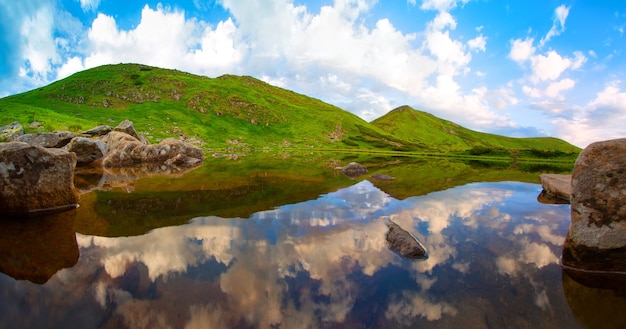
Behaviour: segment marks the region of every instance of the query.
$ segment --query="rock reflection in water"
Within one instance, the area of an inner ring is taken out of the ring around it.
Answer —
[[[45,283],[60,269],[72,267],[77,263],[79,256],[79,251],[74,230],[75,210],[55,214],[37,217],[12,218],[0,218],[0,271],[18,280],[27,280],[39,284]]]
[[[89,314],[79,324],[83,327],[140,327],[307,328],[391,328],[414,327],[443,328],[582,328],[567,303],[572,294],[562,279],[558,260],[568,223],[569,205],[541,205],[534,199],[542,187],[535,184],[515,183],[489,183],[471,184],[404,200],[394,199],[366,180],[349,187],[320,196],[316,199],[257,212],[245,218],[209,216],[195,218],[185,225],[157,228],[143,235],[131,237],[102,237],[77,234],[81,257],[77,265],[56,275],[43,287],[18,283],[19,289],[13,289],[14,281],[0,277],[0,290],[13,292],[0,295],[0,316],[9,326],[34,327],[42,322],[19,323],[33,314],[13,301],[20,299],[36,300],[31,307],[38,307],[38,318],[48,319],[43,327],[60,326],[80,314]],[[419,239],[429,252],[428,259],[418,262],[406,260],[386,247],[385,235],[388,229],[382,218],[389,218]]]

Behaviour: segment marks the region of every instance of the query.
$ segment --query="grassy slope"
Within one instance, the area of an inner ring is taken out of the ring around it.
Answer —
[[[503,149],[508,150],[528,150],[533,149],[539,151],[558,151],[578,154],[580,149],[560,139],[547,137],[535,138],[514,138],[474,131],[460,126],[454,123],[436,117],[428,113],[416,110],[408,106],[404,106],[393,110],[372,122],[373,125],[392,133],[398,138],[420,145],[428,145],[435,148],[453,151],[462,151],[483,148],[493,150]]]
[[[104,65],[87,70],[33,91],[0,99],[0,124],[5,124],[16,120],[26,124],[34,121],[43,122],[45,131],[58,130],[82,131],[100,124],[115,125],[124,119],[130,119],[138,130],[146,135],[152,141],[181,134],[203,140],[211,147],[220,148],[245,145],[255,147],[292,145],[299,147],[345,147],[341,139],[361,134],[358,127],[370,125],[355,115],[318,100],[275,87],[254,78],[227,75],[213,79],[176,71],[135,64]],[[386,132],[373,128],[379,134],[387,136]],[[358,144],[363,147],[372,147],[364,143]]]
[[[43,131],[64,130],[78,132],[103,124],[115,126],[125,118],[133,121],[137,130],[154,143],[167,137],[183,135],[204,141],[208,149],[223,149],[233,147],[275,148],[284,147],[327,149],[374,149],[408,151],[444,152],[468,150],[476,146],[511,149],[558,150],[562,152],[580,152],[576,148],[560,140],[547,138],[517,139],[475,132],[408,107],[397,109],[370,124],[349,112],[315,99],[273,86],[251,77],[227,75],[212,79],[178,71],[158,68],[137,64],[119,64],[98,67],[80,72],[42,88],[0,99],[0,126],[16,120],[26,125],[34,121],[43,123]]]

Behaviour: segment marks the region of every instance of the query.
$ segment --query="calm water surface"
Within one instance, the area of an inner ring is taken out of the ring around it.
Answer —
[[[183,183],[185,178],[151,178],[160,191],[148,193],[138,184],[85,193],[79,210],[36,222],[6,224],[1,235],[2,271],[0,275],[0,328],[612,328],[624,327],[625,297],[614,291],[588,288],[577,283],[563,273],[558,263],[569,222],[569,205],[545,205],[536,201],[541,188],[538,184],[508,181],[469,183],[415,196],[396,198],[377,186],[385,185],[371,178],[352,181],[332,174],[320,182],[310,177],[299,179],[281,177],[280,182],[301,187],[287,187],[292,203],[272,205],[275,185],[258,177],[278,176],[263,170],[257,177],[246,174],[248,184],[222,178],[217,189],[208,176],[204,182]],[[409,261],[388,249],[385,239],[389,219],[417,237],[429,251],[427,260]],[[221,198],[246,205],[202,208],[212,199]],[[305,184],[326,186],[327,192],[314,194]],[[159,217],[165,218],[167,226],[152,224]],[[193,191],[180,192],[192,184]],[[261,211],[253,205],[264,204]]]

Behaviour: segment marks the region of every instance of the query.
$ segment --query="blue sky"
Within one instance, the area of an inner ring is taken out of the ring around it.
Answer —
[[[110,63],[136,62],[214,77],[224,74],[251,75],[275,85],[324,100],[370,121],[401,105],[409,105],[476,130],[513,136],[556,136],[581,147],[595,141],[626,137],[626,67],[625,52],[626,4],[619,1],[572,0],[568,1],[440,0],[377,1],[373,0],[185,0],[177,1],[127,0],[0,0],[0,97],[33,89],[87,68]]]

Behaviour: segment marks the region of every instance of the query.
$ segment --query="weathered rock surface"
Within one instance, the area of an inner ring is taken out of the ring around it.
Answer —
[[[145,143],[145,140],[141,137],[139,135],[136,131],[132,122],[128,120],[123,120],[118,126],[113,129],[115,131],[122,132],[134,137],[139,141],[141,141]]]
[[[367,173],[368,172],[366,167],[360,164],[355,162],[352,162],[347,165],[341,169],[342,173],[347,176],[351,178],[355,178],[363,175]]]
[[[590,271],[599,271],[626,272],[626,138],[593,143],[583,150],[576,161],[572,175],[571,214],[571,223],[564,246],[562,262],[566,268]]]
[[[81,134],[95,137],[100,136],[104,136],[111,132],[112,131],[112,127],[107,125],[101,125],[96,127],[95,127],[84,132]]]
[[[0,203],[0,213],[7,214],[22,214],[37,213],[75,208],[78,202],[78,196],[73,183],[73,175],[76,162],[76,155],[61,149],[48,149],[38,146],[20,142],[11,142],[7,143],[0,143],[0,190],[1,194]]]
[[[390,221],[386,223],[389,229],[389,230],[386,236],[386,240],[390,249],[409,259],[422,259],[426,257],[426,251],[424,247],[415,237],[395,223]]]
[[[83,165],[91,163],[96,161],[102,158],[106,152],[106,146],[102,140],[82,137],[74,137],[68,145],[67,150],[76,154],[77,162],[78,165]]]
[[[107,154],[103,160],[103,167],[115,167],[128,166],[141,163],[180,164],[186,163],[191,165],[202,161],[203,157],[203,153],[201,149],[176,139],[167,139],[158,144],[152,145],[147,145],[142,143],[134,137],[118,131],[113,131],[106,136],[104,140],[107,146]]]
[[[47,148],[59,148],[63,147],[69,143],[76,135],[70,132],[65,132],[60,132],[45,133],[31,134],[26,134],[18,137],[16,141],[21,142],[27,143],[32,145],[36,145]]]
[[[22,125],[18,122],[17,121],[8,125],[0,127],[0,142],[7,142],[14,141],[20,136],[24,134],[24,130]]]
[[[548,197],[551,198],[558,199],[569,202],[571,194],[571,184],[572,174],[541,174],[539,177],[543,190]]]

